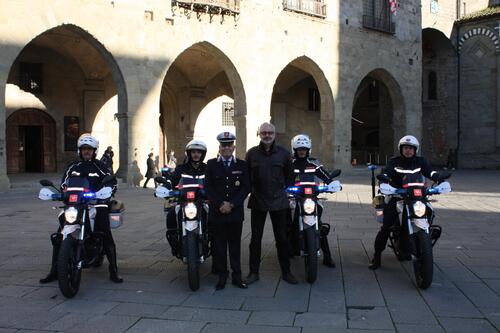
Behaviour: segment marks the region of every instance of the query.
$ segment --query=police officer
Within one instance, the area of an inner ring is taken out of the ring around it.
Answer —
[[[96,158],[99,145],[98,139],[89,134],[82,134],[79,138],[77,144],[80,159],[71,163],[66,167],[61,184],[61,190],[64,191],[67,186],[67,182],[72,175],[76,175],[82,177],[86,177],[90,183],[90,190],[97,192],[101,187],[103,178],[111,174],[110,170],[106,165]],[[104,233],[103,245],[104,251],[109,262],[109,276],[110,280],[116,283],[120,283],[124,281],[118,274],[116,252],[116,248],[110,228],[109,217],[109,208],[107,202],[99,202],[96,206],[96,211],[94,231]],[[53,247],[52,263],[50,272],[46,277],[40,280],[40,283],[47,283],[57,279],[57,259],[62,238],[60,231],[64,223],[62,214],[60,220],[61,227],[59,228],[58,232],[51,235],[51,239]],[[116,178],[108,184],[103,184],[106,186],[111,186],[114,193],[116,190]]]
[[[185,150],[186,158],[184,163],[176,167],[173,173],[167,175],[167,188],[172,189],[179,183],[183,175],[200,177],[204,177],[206,165],[203,161],[206,155],[207,147],[205,143],[201,140],[193,139],[186,145]],[[173,256],[177,256],[180,250],[179,229],[177,223],[177,219],[175,215],[175,209],[170,209],[167,214],[167,228],[166,237],[171,247]]]
[[[248,288],[242,280],[240,257],[242,226],[244,218],[244,201],[250,191],[250,185],[247,165],[245,161],[238,159],[233,156],[236,138],[234,134],[229,132],[222,132],[217,137],[219,144],[219,157],[208,161],[205,176],[205,186],[206,194],[210,202],[209,217],[209,224],[212,228],[214,240],[214,250],[213,257],[215,264],[215,270],[219,277],[216,290],[224,289],[228,275],[227,266],[227,248],[229,249],[230,263],[232,274],[232,284],[239,288]]]
[[[293,164],[296,181],[299,180],[302,175],[309,173],[320,179],[327,184],[331,183],[332,179],[323,166],[317,159],[310,157],[310,153],[312,146],[309,136],[303,134],[299,134],[294,137],[291,142],[291,146],[294,155]],[[330,225],[321,221],[323,209],[322,205],[318,202],[318,212],[320,232],[320,244],[323,255],[323,264],[328,267],[334,268],[336,266],[332,257],[328,242],[327,236],[330,230]],[[296,209],[294,213],[291,234],[292,247],[294,252],[298,251],[298,210]]]
[[[389,178],[392,186],[398,188],[402,188],[403,178],[406,174],[414,172],[421,172],[422,175],[435,181],[439,181],[442,177],[438,172],[433,169],[425,158],[417,155],[419,148],[419,142],[413,135],[406,135],[400,139],[398,146],[400,155],[390,159],[385,169],[383,174]],[[370,269],[374,270],[380,267],[381,263],[381,253],[385,248],[390,232],[390,227],[400,219],[396,208],[398,199],[393,197],[384,208],[383,224],[376,237],[374,246],[375,250],[374,255],[369,266]],[[406,234],[402,233],[403,250],[402,259],[409,259],[409,243]]]

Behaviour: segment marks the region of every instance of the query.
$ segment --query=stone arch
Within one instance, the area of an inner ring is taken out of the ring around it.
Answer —
[[[56,172],[56,122],[49,114],[39,109],[27,108],[17,110],[10,115],[6,120],[7,168],[7,173],[34,172]]]
[[[398,139],[404,135],[406,127],[405,105],[403,96],[400,85],[392,75],[386,69],[378,68],[371,71],[362,78],[354,95],[351,126],[351,161],[356,160],[357,164],[370,162],[384,164],[386,160],[394,153]],[[379,142],[372,142],[377,138]]]
[[[67,75],[74,77],[80,76],[83,88],[78,88],[82,94],[86,91],[91,91],[95,82],[102,80],[103,91],[98,102],[96,97],[93,102],[97,109],[86,114],[75,112],[75,116],[80,117],[80,132],[91,131],[94,119],[100,107],[110,98],[107,94],[116,94],[117,98],[115,116],[119,119],[124,119],[120,121],[119,140],[119,147],[115,147],[116,152],[119,148],[120,164],[121,168],[127,168],[127,108],[127,91],[122,73],[114,57],[100,41],[86,30],[74,24],[62,24],[45,30],[37,34],[26,44],[21,49],[8,65],[10,69],[5,86],[19,84],[18,75],[20,61],[37,61],[38,50],[45,50],[47,55],[51,53],[59,59],[64,59],[63,66],[73,66],[74,71]],[[64,135],[57,136],[59,150],[57,158],[57,168],[61,170],[69,158],[73,158],[74,154],[66,153],[62,143]],[[50,97],[44,94],[35,94],[34,98],[47,101],[42,103],[46,106],[46,111],[54,117],[55,108],[57,97],[49,101]],[[0,107],[8,112],[9,108],[9,97],[6,88],[5,104]],[[58,79],[54,76],[49,79],[44,73],[44,81],[48,81],[47,86],[51,86]],[[76,99],[81,106],[84,95],[69,95],[69,99]],[[59,132],[64,131],[63,120],[55,119]],[[53,60],[51,65],[54,69],[58,64]],[[94,55],[100,61],[92,63]],[[108,77],[93,77],[103,73]],[[63,85],[63,79],[59,78],[58,84]],[[61,103],[58,109],[67,109]],[[126,172],[119,171],[118,175],[126,175]],[[112,86],[112,90],[106,88],[108,84]],[[67,115],[62,113],[60,118]],[[47,56],[41,54],[42,58]]]
[[[174,150],[177,156],[182,156],[185,143],[193,135],[197,117],[203,108],[216,98],[223,95],[231,96],[234,100],[234,121],[238,138],[237,143],[237,155],[242,158],[246,150],[246,98],[243,83],[237,69],[227,55],[216,46],[206,41],[194,44],[183,50],[170,65],[164,78],[160,100],[162,107],[163,131],[166,138],[165,149]]]
[[[299,131],[310,135],[315,145],[315,153],[325,165],[331,166],[333,162],[333,151],[332,144],[333,140],[334,106],[333,94],[329,83],[323,71],[315,61],[306,56],[300,56],[287,64],[281,71],[275,80],[271,102],[271,113],[272,121],[276,126],[278,134],[277,141],[289,148],[290,139]],[[311,92],[316,90],[319,94],[319,113],[309,112],[310,107],[311,99],[316,99],[315,92],[311,97]],[[301,121],[292,120],[294,116],[300,109],[308,113],[297,114]],[[292,99],[296,99],[299,104],[291,105]],[[304,120],[312,122],[312,124],[304,124]],[[309,127],[303,125],[310,125]]]
[[[458,43],[458,53],[461,53],[461,50],[464,43],[469,39],[475,36],[483,35],[490,39],[493,43],[495,47],[495,52],[498,53],[500,52],[500,43],[496,33],[490,29],[485,27],[481,27],[479,28],[473,28],[463,34]]]

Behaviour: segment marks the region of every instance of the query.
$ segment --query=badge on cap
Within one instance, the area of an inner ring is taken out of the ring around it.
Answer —
[[[240,181],[237,180],[235,183],[235,186],[238,186],[236,187],[240,186]]]

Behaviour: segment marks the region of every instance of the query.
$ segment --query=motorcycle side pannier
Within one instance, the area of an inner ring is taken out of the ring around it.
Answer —
[[[109,217],[110,225],[111,229],[115,229],[121,226],[123,223],[125,207],[122,201],[118,200],[112,200],[110,203],[110,208]]]

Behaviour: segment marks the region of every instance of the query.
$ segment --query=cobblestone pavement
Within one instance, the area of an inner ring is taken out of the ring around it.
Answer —
[[[187,286],[185,266],[171,255],[164,236],[165,228],[161,200],[153,198],[151,189],[120,188],[119,196],[127,205],[125,225],[114,232],[118,250],[119,269],[126,282],[118,285],[109,281],[106,267],[84,270],[80,293],[72,300],[65,299],[57,288],[57,282],[42,286],[37,281],[48,272],[51,249],[48,235],[56,229],[56,211],[51,209],[51,203],[36,200],[37,187],[18,186],[9,192],[0,194],[0,332],[56,331],[67,332],[237,332],[241,333],[294,332],[310,333],[335,332],[500,332],[500,209],[500,171],[457,171],[451,180],[455,192],[436,198],[437,223],[443,226],[443,234],[435,249],[435,274],[432,286],[423,292],[414,286],[411,263],[399,263],[389,251],[384,252],[381,269],[373,272],[367,268],[378,226],[373,217],[368,173],[364,176],[340,177],[345,189],[339,194],[331,195],[326,203],[325,220],[336,228],[329,236],[338,268],[320,267],[318,280],[312,285],[305,283],[303,263],[298,257],[292,260],[292,270],[300,281],[299,285],[290,285],[281,281],[270,223],[266,223],[261,279],[246,290],[235,289],[230,283],[223,291],[215,291],[216,276],[210,274],[210,261],[202,265],[202,284],[199,291],[191,292]],[[244,275],[248,270],[249,219],[247,216],[242,243],[242,259]]]

